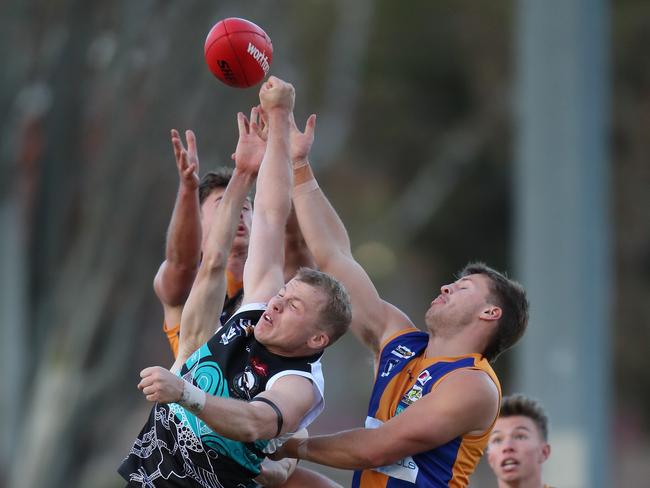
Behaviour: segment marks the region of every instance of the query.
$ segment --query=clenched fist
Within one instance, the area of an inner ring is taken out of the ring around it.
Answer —
[[[262,110],[267,113],[279,109],[291,112],[294,106],[295,94],[294,86],[274,76],[272,76],[261,86],[259,96]]]
[[[174,403],[180,401],[183,391],[183,379],[175,375],[168,370],[158,366],[146,368],[141,371],[140,375],[142,379],[138,385],[138,387],[146,397],[147,401],[165,403]]]

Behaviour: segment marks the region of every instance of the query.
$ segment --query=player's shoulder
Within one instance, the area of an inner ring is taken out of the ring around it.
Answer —
[[[262,303],[250,303],[241,306],[226,322],[223,326],[219,328],[215,335],[210,341],[212,343],[216,341],[225,346],[228,346],[235,341],[241,338],[249,338],[253,336],[253,331],[255,326],[266,309],[266,304]]]
[[[459,368],[445,375],[438,386],[439,390],[444,390],[445,394],[452,394],[465,399],[478,406],[490,407],[499,401],[499,387],[495,383],[492,377],[485,371],[481,369],[469,368]]]

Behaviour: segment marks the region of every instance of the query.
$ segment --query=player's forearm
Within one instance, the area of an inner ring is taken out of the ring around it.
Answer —
[[[290,111],[282,109],[277,109],[268,114],[269,130],[266,152],[260,168],[257,185],[258,189],[255,199],[255,213],[260,212],[269,216],[268,218],[282,221],[284,225],[291,209],[291,194],[293,177],[290,165],[289,124]]]
[[[180,266],[188,268],[196,268],[200,259],[201,245],[200,205],[197,191],[188,189],[181,185],[178,192],[168,231],[165,255],[167,262],[175,266]]]
[[[169,225],[166,245],[165,258],[154,280],[154,289],[162,303],[172,306],[180,306],[186,301],[196,274],[200,257],[201,228],[198,197],[196,190],[188,190],[181,185]]]
[[[309,164],[296,169],[294,173],[294,192],[293,201],[301,230],[308,247],[314,257],[318,266],[322,268],[326,267],[327,261],[333,254],[338,253],[351,256],[350,241],[344,225],[333,207],[318,186]]]
[[[244,172],[236,168],[227,187],[222,199],[210,223],[203,252],[201,267],[215,268],[225,268],[227,259],[239,222],[243,204],[255,181],[255,174]]]
[[[308,248],[300,228],[294,209],[292,207],[287,223],[285,233],[285,265],[284,269],[285,281],[289,281],[295,274],[300,267],[308,267],[312,268],[316,267],[314,259]]]
[[[244,401],[207,395],[205,406],[197,416],[202,420],[215,432],[227,438],[243,442],[252,442],[262,439],[270,439],[275,435],[277,426],[273,411],[269,416],[268,409],[260,408],[260,404],[251,403]]]
[[[179,349],[179,358],[186,357],[208,340],[215,333],[219,316],[223,307],[223,298],[226,292],[226,283],[225,272],[229,253],[240,218],[241,210],[245,199],[254,181],[254,175],[236,170],[233,174],[222,199],[213,216],[204,248],[204,255],[195,281],[181,317],[181,323]]]
[[[356,429],[329,435],[317,436],[299,440],[293,439],[287,443],[284,449],[284,454],[289,457],[293,457],[341,469],[364,469],[384,465],[390,462],[380,451],[382,443],[374,429]]]

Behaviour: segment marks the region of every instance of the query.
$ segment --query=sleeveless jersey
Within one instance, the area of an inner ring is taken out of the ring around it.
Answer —
[[[224,326],[237,309],[240,302],[243,296],[243,288],[239,287],[231,296],[227,294],[224,300],[224,304],[220,318],[219,327]],[[171,326],[165,322],[163,324],[163,332],[165,333],[174,357],[175,359],[178,355],[178,351],[180,334],[180,323]]]
[[[376,428],[401,412],[434,389],[445,376],[459,368],[483,370],[491,377],[501,394],[500,384],[488,361],[477,354],[454,357],[425,358],[424,354],[429,338],[428,334],[413,328],[395,333],[381,349],[365,427]],[[476,467],[487,444],[493,425],[479,436],[464,435],[431,450],[407,457],[391,465],[354,472],[352,488],[448,487],[461,488],[468,485],[470,475]]]
[[[251,443],[244,443],[226,438],[212,431],[205,423],[177,404],[165,404],[155,403],[147,422],[118,471],[132,486],[153,487],[187,487],[220,488],[257,486],[251,479],[259,474],[262,458],[278,444],[277,440],[261,440]],[[183,378],[211,395],[248,401],[259,393],[271,388],[275,381],[284,375],[300,375],[311,380],[314,390],[315,404],[302,420],[298,428],[306,427],[323,409],[323,382],[320,360],[321,353],[308,357],[281,357],[270,352],[253,337],[254,326],[266,308],[263,304],[249,304],[239,309],[211,339],[188,358],[180,373]]]

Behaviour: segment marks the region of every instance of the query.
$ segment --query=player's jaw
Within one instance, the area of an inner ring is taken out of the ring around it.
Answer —
[[[505,481],[512,481],[518,479],[522,477],[522,463],[516,456],[512,455],[507,455],[502,458],[497,467],[499,478]]]
[[[443,308],[447,305],[449,301],[448,297],[441,293],[431,301],[430,305],[425,314],[425,323],[431,327],[436,321],[436,319],[440,314]]]

